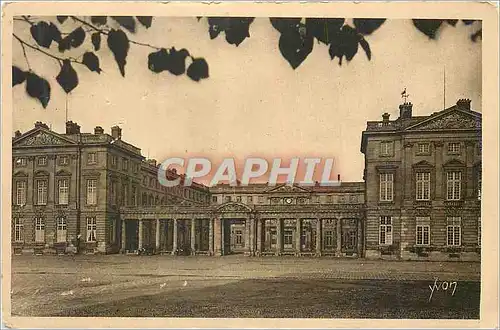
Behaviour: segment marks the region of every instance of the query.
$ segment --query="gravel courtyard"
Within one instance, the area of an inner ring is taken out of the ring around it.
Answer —
[[[464,319],[479,318],[480,286],[480,263],[370,261],[357,259],[275,257],[253,258],[240,256],[214,257],[131,256],[111,255],[106,256],[15,256],[12,260],[12,314],[18,316],[85,316],[162,317],[277,317],[322,318],[433,318]]]

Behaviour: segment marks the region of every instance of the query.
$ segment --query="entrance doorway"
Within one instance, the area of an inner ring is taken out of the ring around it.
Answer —
[[[342,246],[342,252],[349,253],[351,254],[357,251],[357,219],[342,219],[342,224],[341,222],[342,229],[341,233],[342,237],[341,236]]]
[[[137,251],[138,249],[138,220],[126,220],[125,223],[125,232],[126,236],[125,249],[128,252],[133,253]]]
[[[243,219],[225,219],[224,222],[224,254],[235,254],[244,253],[247,242],[246,241],[246,221]]]

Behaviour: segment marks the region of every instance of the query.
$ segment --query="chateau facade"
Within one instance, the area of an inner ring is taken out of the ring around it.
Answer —
[[[67,122],[64,135],[55,132],[39,121],[32,130],[24,133],[16,132],[13,141],[12,214],[12,253],[63,253],[68,244],[76,244],[82,253],[135,253],[143,249],[163,254],[186,254],[225,255],[239,253],[251,256],[278,255],[350,257],[439,260],[480,260],[481,124],[481,114],[470,110],[470,100],[459,100],[456,105],[428,116],[412,116],[412,104],[401,104],[399,118],[391,121],[387,112],[381,121],[369,122],[362,134],[361,151],[365,156],[364,182],[344,182],[336,187],[253,184],[234,187],[224,184],[209,188],[203,185],[165,187],[159,184],[157,174],[159,164],[142,156],[140,149],[123,141],[120,127],[113,126],[109,135],[99,126],[92,133],[81,133],[77,123]],[[184,176],[169,170],[168,176],[184,180]]]

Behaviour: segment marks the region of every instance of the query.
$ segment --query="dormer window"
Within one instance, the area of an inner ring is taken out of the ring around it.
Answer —
[[[455,143],[448,143],[448,154],[459,154],[460,152],[460,143],[453,142]]]
[[[61,155],[63,156],[59,156],[59,165],[60,165],[64,166],[69,164],[69,157],[66,155]]]
[[[47,157],[43,156],[44,157],[39,157],[37,160],[37,165],[40,166],[46,166],[47,164]]]

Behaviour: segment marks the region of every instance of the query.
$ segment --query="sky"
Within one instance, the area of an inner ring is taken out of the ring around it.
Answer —
[[[331,62],[327,46],[315,43],[313,51],[297,69],[293,70],[280,53],[278,46],[279,35],[266,18],[257,18],[250,26],[250,37],[237,47],[226,42],[223,34],[213,40],[209,38],[207,21],[192,17],[178,18],[155,17],[149,30],[140,26],[136,34],[129,34],[130,39],[162,47],[186,48],[194,57],[203,57],[208,61],[210,78],[195,83],[186,76],[177,77],[165,72],[156,75],[147,68],[147,57],[154,49],[131,44],[123,79],[104,40],[98,53],[103,72],[99,75],[82,66],[75,67],[79,77],[79,86],[67,95],[56,82],[59,66],[56,61],[28,48],[27,57],[34,72],[50,81],[52,88],[51,101],[45,110],[36,99],[28,97],[22,85],[13,87],[13,131],[28,132],[36,121],[44,122],[57,132],[64,132],[67,103],[68,119],[78,123],[83,132],[93,132],[94,126],[102,126],[108,134],[111,126],[118,125],[123,129],[123,140],[141,148],[144,156],[162,161],[170,157],[206,156],[211,159],[215,168],[222,158],[234,157],[240,160],[250,157],[327,157],[335,159],[334,172],[340,174],[343,181],[362,181],[364,158],[360,151],[361,133],[366,127],[366,121],[381,120],[382,113],[388,112],[393,120],[398,117],[402,90],[406,88],[413,106],[413,115],[427,115],[453,105],[460,98],[471,98],[473,110],[481,112],[481,40],[472,43],[469,35],[478,29],[478,25],[466,26],[459,22],[455,27],[443,24],[435,40],[431,40],[415,28],[410,20],[388,20],[367,39],[373,52],[371,62],[360,48],[352,61],[338,65],[338,58]],[[27,70],[27,65],[20,44],[13,39],[13,64]],[[14,33],[33,44],[27,23],[14,21]],[[91,47],[88,34],[85,44],[70,54],[76,58]],[[60,29],[69,33],[74,26],[69,20]],[[446,96],[444,101],[444,70],[446,70]],[[55,45],[48,51],[60,55]]]

